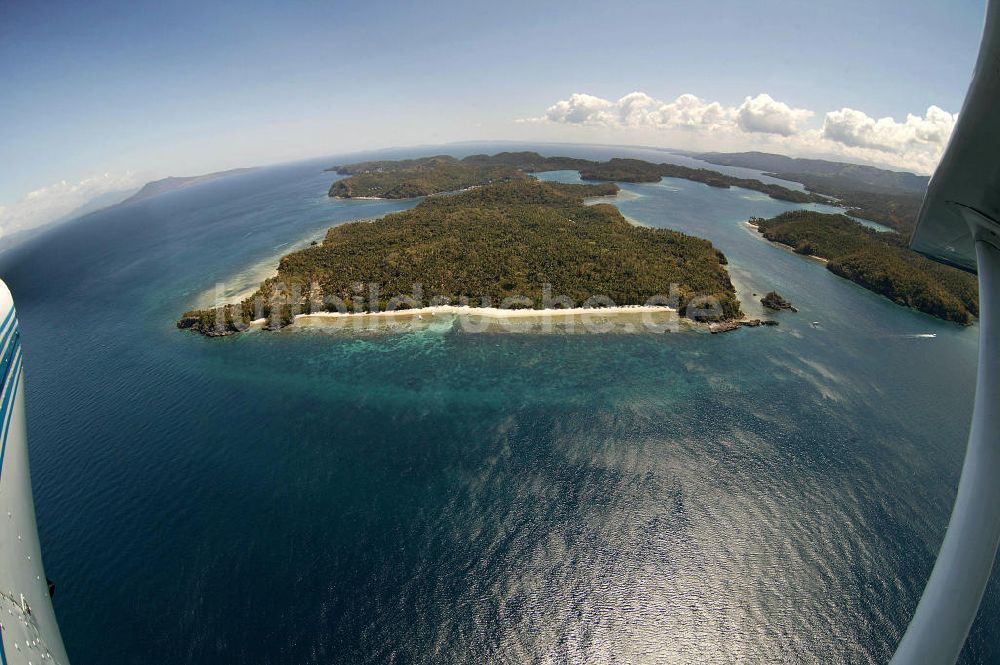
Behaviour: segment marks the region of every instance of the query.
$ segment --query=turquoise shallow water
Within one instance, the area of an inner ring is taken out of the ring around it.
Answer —
[[[779,314],[781,327],[726,334],[546,335],[468,334],[446,324],[404,334],[352,336],[304,330],[212,340],[174,330],[175,316],[212,287],[276,256],[339,221],[382,214],[413,202],[336,202],[325,198],[330,160],[265,169],[93,215],[4,256],[0,273],[14,291],[23,325],[33,477],[47,570],[58,585],[56,607],[73,663],[588,662],[885,663],[918,599],[945,526],[959,470],[971,407],[978,328],[964,329],[906,310],[833,276],[820,265],[763,242],[742,221],[794,207],[747,191],[715,189],[683,180],[626,186],[619,208],[636,221],[707,236],[727,255],[735,281],[757,294],[777,287],[801,312]],[[962,663],[1000,662],[1000,588],[993,581]],[[667,160],[660,152],[578,147],[579,156],[618,155]]]

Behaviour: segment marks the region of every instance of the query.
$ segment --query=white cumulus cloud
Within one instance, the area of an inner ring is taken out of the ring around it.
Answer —
[[[676,128],[699,129],[706,129],[710,130],[723,128],[732,124],[734,115],[733,110],[722,106],[717,102],[707,102],[691,94],[682,94],[672,101],[660,104],[656,116],[656,124]]]
[[[846,108],[826,113],[822,136],[845,145],[894,152],[925,148],[930,150],[944,148],[957,120],[957,114],[951,114],[936,106],[930,106],[924,116],[908,114],[905,121],[899,122],[890,117],[875,119],[858,110]]]
[[[771,133],[786,136],[799,132],[799,124],[813,115],[812,111],[792,107],[765,94],[749,97],[738,107],[728,107],[716,102],[709,102],[691,94],[683,94],[670,101],[658,100],[643,92],[634,92],[614,101],[583,93],[577,93],[550,106],[543,117],[530,119],[534,121],[547,121],[566,124],[595,125],[608,127],[633,128],[701,129],[706,130],[739,129],[745,132]]]
[[[559,101],[547,109],[544,119],[554,122],[580,124],[608,124],[615,122],[614,103],[588,94],[577,93],[572,95],[569,99]]]
[[[931,105],[923,115],[908,114],[902,122],[889,117],[876,119],[859,110],[844,108],[822,114],[822,124],[812,119],[817,115],[813,110],[795,107],[766,93],[749,96],[738,106],[729,106],[685,93],[672,100],[659,100],[639,90],[615,100],[582,93],[576,93],[551,105],[541,117],[529,118],[520,122],[544,123],[591,128],[605,140],[626,132],[636,140],[648,140],[654,131],[664,130],[677,147],[712,150],[762,149],[796,155],[841,158],[926,173],[932,172],[938,163],[957,120],[957,115]]]
[[[744,131],[777,134],[784,136],[789,136],[799,132],[801,124],[813,116],[814,112],[806,109],[794,108],[782,102],[775,100],[767,94],[763,93],[752,98],[748,96],[737,111],[738,125]]]

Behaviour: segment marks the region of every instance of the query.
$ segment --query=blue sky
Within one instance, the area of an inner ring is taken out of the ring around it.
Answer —
[[[473,139],[525,139],[639,143],[695,149],[762,148],[784,153],[824,155],[929,171],[961,103],[975,58],[985,5],[983,1],[911,2],[472,2],[398,3],[278,2],[274,3],[0,2],[0,208],[0,226],[19,227],[52,214],[42,200],[65,201],[167,175],[185,175],[369,148]],[[644,94],[637,105],[618,101],[636,91]],[[27,193],[36,192],[32,206],[24,207]]]

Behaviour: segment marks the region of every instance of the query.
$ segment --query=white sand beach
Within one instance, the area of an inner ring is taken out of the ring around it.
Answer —
[[[355,330],[406,329],[417,329],[458,320],[464,329],[479,332],[493,331],[516,332],[545,331],[551,328],[564,332],[639,332],[643,330],[663,332],[681,327],[707,327],[681,318],[675,308],[664,306],[623,306],[534,309],[508,309],[493,307],[474,307],[450,305],[439,305],[426,307],[375,312],[323,312],[295,315],[293,328],[318,328],[341,329],[347,326]],[[262,318],[251,321],[251,329],[261,328],[268,322]]]
[[[751,230],[752,234],[759,239],[772,244],[780,248],[800,256],[815,260],[823,264],[827,264],[829,260],[821,256],[800,254],[794,250],[795,248],[787,244],[776,241],[769,240],[759,231],[759,227],[749,221],[745,221],[744,224],[747,228]]]
[[[664,306],[629,306],[529,309],[509,309],[489,307],[478,307],[447,305],[439,305],[426,307],[374,312],[321,312],[297,315],[294,319],[322,319],[354,317],[389,318],[401,318],[434,315],[456,315],[503,319],[526,318],[567,317],[588,315],[593,316],[611,316],[620,314],[667,313],[677,312],[675,308]]]

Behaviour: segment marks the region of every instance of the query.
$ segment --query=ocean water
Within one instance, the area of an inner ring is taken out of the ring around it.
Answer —
[[[796,207],[749,191],[716,189],[684,180],[625,186],[617,206],[638,223],[673,228],[709,238],[727,255],[734,280],[749,293],[778,289],[801,310],[776,315],[782,325],[713,336],[699,333],[589,335],[468,333],[446,322],[402,334],[334,334],[311,328],[211,340],[173,328],[177,315],[215,292],[234,293],[253,283],[280,254],[320,236],[328,225],[405,208],[414,202],[329,201],[330,160],[261,169],[92,215],[0,256],[0,274],[14,293],[23,328],[32,470],[46,569],[58,588],[54,603],[73,663],[886,663],[917,602],[945,528],[959,473],[973,397],[978,327],[960,328],[892,304],[759,237],[742,222]],[[1000,586],[992,580],[961,663],[1000,663]],[[580,147],[575,154],[649,157],[652,151]],[[572,181],[573,172],[541,176]]]

